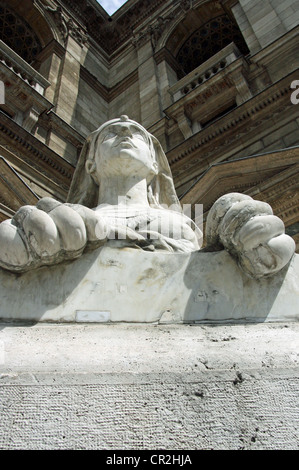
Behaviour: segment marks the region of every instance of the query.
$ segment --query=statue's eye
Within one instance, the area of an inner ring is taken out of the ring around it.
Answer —
[[[107,133],[104,137],[102,141],[104,142],[104,141],[114,138],[116,135],[116,133],[112,132],[108,132],[110,133]]]
[[[146,140],[145,135],[138,131],[135,132],[134,130],[134,136],[144,141]]]

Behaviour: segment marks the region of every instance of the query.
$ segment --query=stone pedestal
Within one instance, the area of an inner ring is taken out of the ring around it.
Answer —
[[[296,449],[298,445],[298,404],[299,378],[298,331],[298,255],[278,276],[258,281],[246,278],[227,252],[179,254],[147,253],[130,249],[118,250],[108,245],[71,262],[21,275],[14,275],[1,271],[0,378],[0,449],[35,449],[164,450],[251,449]]]
[[[84,255],[77,260],[50,267],[45,267],[20,275],[16,275],[0,270],[0,293],[1,297],[0,318],[7,320],[55,322],[127,322],[148,323],[239,322],[296,321],[299,317],[299,256],[295,255],[290,264],[277,275],[265,279],[257,280],[249,279],[239,268],[233,258],[225,251],[212,253],[196,252],[185,254],[151,253],[129,248],[125,249],[111,248],[108,243],[104,247]]]
[[[8,323],[0,325],[1,364],[0,371],[0,449],[42,449],[153,450],[162,449],[162,454],[170,451],[215,449],[287,450],[298,449],[299,389],[298,322],[237,325],[133,325],[117,324],[103,325],[59,324],[13,325]]]

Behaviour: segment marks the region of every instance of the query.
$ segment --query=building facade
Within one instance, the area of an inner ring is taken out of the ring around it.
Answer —
[[[21,205],[35,204],[40,197],[49,196],[65,201],[77,161],[86,136],[107,120],[126,114],[143,125],[161,141],[171,167],[177,192],[182,204],[203,204],[204,217],[217,198],[228,192],[242,192],[271,205],[299,246],[299,106],[296,91],[299,86],[299,11],[294,0],[128,0],[111,18],[95,0],[0,0],[0,92],[0,221],[11,217]]]

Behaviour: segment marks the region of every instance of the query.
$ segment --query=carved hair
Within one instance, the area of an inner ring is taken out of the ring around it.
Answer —
[[[157,173],[148,184],[148,199],[149,203],[152,207],[171,206],[171,209],[180,211],[181,207],[175,190],[170,168],[165,154],[159,141],[142,126],[136,122],[131,120],[126,116],[121,116],[120,118],[114,119],[105,123],[87,137],[86,141],[82,149],[72,181],[67,200],[68,203],[79,204],[92,208],[96,207],[101,202],[98,201],[99,193],[99,187],[85,167],[87,160],[94,161],[97,147],[98,138],[102,131],[108,126],[114,123],[127,121],[139,128],[146,134],[153,159],[156,163],[158,168]]]

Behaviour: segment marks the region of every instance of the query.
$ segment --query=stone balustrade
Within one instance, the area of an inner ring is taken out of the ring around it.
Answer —
[[[169,89],[169,91],[173,98],[174,102],[178,100],[192,90],[199,86],[240,57],[240,52],[234,43],[231,43],[213,56],[179,81]]]
[[[46,79],[23,59],[8,46],[4,42],[0,40],[0,63],[1,63],[12,71],[27,84],[29,85],[39,93],[43,96],[45,90],[50,84]]]

